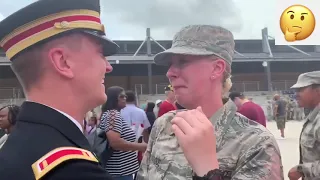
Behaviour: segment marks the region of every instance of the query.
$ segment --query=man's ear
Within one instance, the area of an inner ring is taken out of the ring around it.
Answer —
[[[212,66],[211,79],[216,79],[218,77],[222,77],[226,69],[226,62],[224,60],[220,59],[216,60],[212,62]]]
[[[53,48],[49,50],[47,54],[48,55],[48,59],[54,68],[57,73],[67,78],[73,78],[74,76],[74,75],[71,69],[71,61],[68,61],[68,50],[65,48]]]

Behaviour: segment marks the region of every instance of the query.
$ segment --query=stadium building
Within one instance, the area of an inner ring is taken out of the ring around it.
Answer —
[[[235,55],[232,67],[233,90],[242,91],[263,91],[286,90],[295,82],[299,74],[308,71],[319,70],[320,64],[320,48],[316,46],[276,46],[275,41],[268,38],[264,38],[261,40],[236,40]],[[148,28],[146,41],[115,41],[120,47],[119,53],[115,56],[108,57],[108,59],[113,65],[114,69],[112,73],[106,75],[106,86],[109,87],[115,85],[121,86],[127,89],[135,90],[138,94],[164,94],[163,88],[168,81],[165,75],[167,67],[158,66],[153,63],[153,56],[157,53],[171,47],[171,41],[155,41],[150,35],[150,31]],[[0,99],[6,99],[23,98],[22,89],[16,77],[10,68],[10,62],[5,56],[4,52],[0,51]],[[194,72],[195,77],[198,72]]]

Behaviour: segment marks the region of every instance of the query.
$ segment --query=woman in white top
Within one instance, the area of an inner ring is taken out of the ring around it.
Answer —
[[[1,108],[0,109],[0,128],[5,130],[6,132],[6,133],[2,138],[1,136],[0,143],[0,148],[2,148],[2,147],[6,141],[9,135],[12,131],[16,122],[17,117],[20,110],[20,107],[15,105],[7,105],[9,106],[5,106]]]

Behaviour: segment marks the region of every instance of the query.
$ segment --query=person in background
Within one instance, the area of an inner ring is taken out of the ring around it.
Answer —
[[[297,101],[298,100],[293,101],[295,102],[295,111],[294,109],[295,114],[294,117],[295,115],[295,120],[296,120],[300,121],[304,119],[304,115],[303,111],[304,111],[303,107],[300,107]]]
[[[150,127],[148,129],[149,135],[151,131],[154,123],[156,119],[156,117],[154,111],[155,103],[151,102],[148,102],[147,104],[146,111],[146,115],[150,124]],[[148,140],[146,141],[145,139],[145,142],[148,142]]]
[[[263,110],[260,105],[257,104],[248,99],[243,93],[239,92],[232,92],[229,94],[229,98],[236,104],[239,113],[245,116],[251,120],[255,121],[262,125],[266,127],[266,117]]]
[[[273,116],[272,103],[269,99],[267,102],[267,108],[266,106],[267,112],[267,120],[270,121],[274,119]]]
[[[144,103],[140,105],[140,108],[143,110],[145,110],[146,106],[146,103]]]
[[[83,123],[83,132],[85,136],[89,135],[88,132],[90,130],[90,126],[88,124],[89,119],[91,118],[93,114],[92,111],[88,111],[90,112],[87,112],[84,118]]]
[[[0,148],[4,145],[8,137],[12,131],[16,123],[18,114],[19,114],[20,108],[19,106],[15,105],[8,105],[1,108],[0,109],[0,128],[4,130],[5,130],[6,134],[0,138]]]
[[[158,116],[159,108],[162,102],[163,101],[159,99],[155,101],[155,105],[156,105],[154,109],[154,114],[155,112],[156,118]]]
[[[320,176],[320,112],[320,71],[314,71],[301,74],[298,78],[296,83],[291,88],[295,90],[297,95],[297,100],[300,107],[303,107],[314,110],[305,118],[306,120],[302,128],[299,141],[300,153],[300,159],[299,164],[291,168],[288,174],[289,180],[297,180],[301,178],[301,176],[303,180],[318,180]]]
[[[294,118],[294,103],[293,99],[290,98],[288,101],[287,108],[288,109],[287,114],[287,120],[293,120]]]
[[[92,115],[89,119],[87,124],[88,126],[89,127],[85,130],[87,130],[87,134],[89,135],[94,132],[95,132],[96,129],[98,124],[97,125],[98,121],[97,117],[95,113],[92,113]]]
[[[116,180],[132,180],[134,174],[139,170],[139,165],[136,151],[140,151],[144,152],[147,146],[147,143],[140,143],[136,142],[136,135],[129,125],[126,120],[124,120],[119,111],[126,106],[126,99],[127,97],[123,88],[116,86],[114,86],[107,89],[107,101],[102,107],[102,112],[103,112],[100,125],[99,127],[103,130],[105,130],[108,141],[110,143],[110,147],[114,150],[111,156],[108,160],[105,168],[114,178]]]
[[[134,92],[132,91],[126,91],[126,97],[127,95],[126,102],[126,107],[124,107],[121,111],[121,115],[126,122],[131,126],[129,127],[134,127],[135,134],[140,136],[140,134],[137,134],[140,126],[142,125],[144,129],[144,130],[141,135],[146,141],[149,137],[149,134],[148,129],[150,126],[150,124],[146,115],[145,111],[141,109],[136,106],[137,102],[137,100]]]
[[[175,110],[176,110],[175,105],[174,107],[175,97],[172,85],[169,85],[165,87],[166,100],[162,102],[159,108],[158,117],[158,118],[170,111]]]
[[[146,112],[145,112],[147,117],[150,124],[150,127],[147,128],[148,134],[149,135],[152,129],[154,123],[156,119],[156,117],[154,111],[155,103],[151,102],[148,102],[146,108]],[[138,152],[138,156],[139,164],[141,163],[143,156],[144,152]],[[143,138],[144,142],[148,143],[149,137],[148,135],[147,139],[144,135],[143,137],[145,138]]]
[[[155,104],[157,107],[161,107],[160,106],[162,102],[162,100],[158,99],[159,100],[156,100]]]
[[[285,133],[284,133],[286,121],[286,104],[287,104],[285,100],[281,99],[279,94],[275,94],[274,97],[275,104],[274,107],[274,117],[276,121],[277,125],[277,127],[280,131],[281,137],[283,140],[285,137]]]

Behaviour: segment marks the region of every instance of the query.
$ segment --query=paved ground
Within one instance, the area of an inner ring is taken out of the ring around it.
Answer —
[[[300,134],[303,124],[303,122],[293,121],[289,121],[288,123],[287,121],[285,133],[286,139],[280,139],[280,133],[278,129],[277,131],[276,123],[274,122],[269,122],[267,123],[267,127],[274,135],[277,140],[281,152],[284,169],[285,180],[289,180],[287,177],[288,172],[291,168],[292,167],[298,164],[299,160],[299,138]]]

